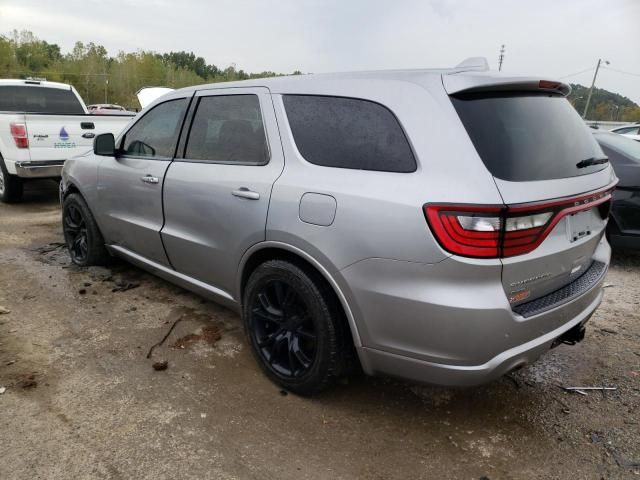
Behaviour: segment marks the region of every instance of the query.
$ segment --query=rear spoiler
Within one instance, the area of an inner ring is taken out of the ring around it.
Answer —
[[[444,88],[449,95],[461,93],[489,92],[530,91],[553,93],[561,95],[566,97],[571,91],[571,87],[567,84],[557,81],[542,79],[534,77],[503,77],[478,73],[471,73],[455,72],[457,73],[442,76]]]

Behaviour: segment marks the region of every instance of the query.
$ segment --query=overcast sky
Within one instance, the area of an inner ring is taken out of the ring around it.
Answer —
[[[589,86],[598,57],[610,60],[610,69],[601,70],[596,85],[629,97],[640,105],[640,0],[324,0],[66,0],[62,1],[0,0],[0,33],[26,29],[68,51],[77,40],[102,44],[112,56],[122,50],[191,51],[223,69],[233,63],[246,71],[319,72],[372,69],[452,66],[469,56],[486,56],[492,68],[496,68],[499,46],[506,43],[505,72],[521,74],[533,73]]]

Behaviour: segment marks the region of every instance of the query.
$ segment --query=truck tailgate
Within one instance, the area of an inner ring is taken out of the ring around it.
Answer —
[[[131,116],[68,115],[26,114],[25,118],[29,139],[29,146],[32,161],[45,161],[62,160],[85,152],[92,148],[94,137],[102,133],[112,132],[116,137],[131,120]]]

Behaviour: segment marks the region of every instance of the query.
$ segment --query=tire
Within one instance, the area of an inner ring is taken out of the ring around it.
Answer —
[[[103,237],[85,201],[79,193],[72,193],[64,199],[62,211],[62,218],[64,238],[72,260],[76,265],[83,266],[105,265],[109,262],[110,256],[106,249]]]
[[[344,370],[344,335],[341,309],[337,301],[315,272],[310,272],[290,262],[281,260],[270,260],[257,267],[248,280],[243,298],[243,319],[246,333],[255,357],[263,370],[272,381],[285,389],[300,395],[309,396],[316,394],[330,386]]]
[[[0,201],[7,203],[14,203],[21,200],[23,193],[23,182],[21,178],[14,175],[9,174],[4,163],[4,159],[0,155]]]

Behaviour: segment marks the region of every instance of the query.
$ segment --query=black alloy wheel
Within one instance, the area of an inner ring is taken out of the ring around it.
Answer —
[[[62,218],[62,225],[64,237],[71,259],[75,264],[81,266],[104,265],[109,264],[111,258],[105,247],[105,241],[85,200],[79,193],[71,193],[63,199]]]
[[[278,258],[261,263],[251,274],[243,291],[242,314],[246,333],[254,354],[265,374],[274,382],[285,389],[298,394],[308,396],[316,394],[330,386],[336,378],[345,373],[346,358],[345,353],[349,352],[345,330],[346,323],[338,300],[320,274],[309,267]]]
[[[63,219],[63,230],[66,243],[72,259],[75,263],[82,264],[86,263],[89,252],[89,245],[87,227],[85,220],[81,211],[77,205],[71,204],[65,209]]]
[[[274,280],[265,284],[257,293],[257,300],[251,309],[251,324],[253,328],[252,334],[255,339],[259,352],[266,364],[278,374],[287,377],[299,377],[308,372],[316,356],[317,342],[317,336],[314,325],[311,320],[308,308],[295,291],[294,287],[281,280]]]

